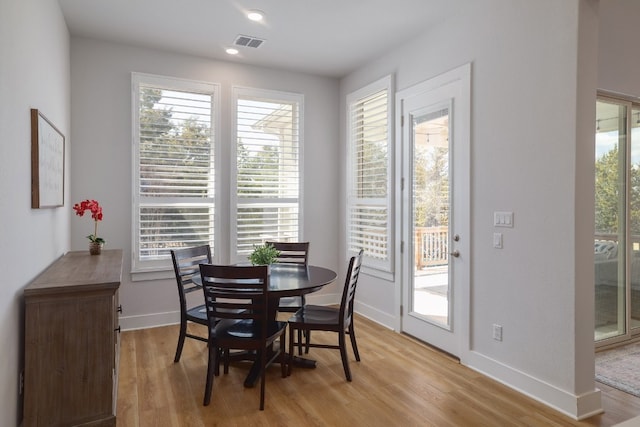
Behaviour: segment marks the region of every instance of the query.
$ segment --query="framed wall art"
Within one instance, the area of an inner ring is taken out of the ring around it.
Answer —
[[[37,109],[31,109],[31,138],[32,198],[32,208],[42,208],[59,207],[64,205],[65,145],[65,136]]]

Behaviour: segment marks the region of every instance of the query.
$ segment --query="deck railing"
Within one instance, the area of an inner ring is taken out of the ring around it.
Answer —
[[[418,270],[427,267],[447,264],[449,251],[448,246],[449,238],[447,225],[440,227],[417,227],[414,229],[415,255],[415,266]]]

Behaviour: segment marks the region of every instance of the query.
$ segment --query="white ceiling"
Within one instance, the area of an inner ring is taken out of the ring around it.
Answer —
[[[341,77],[383,53],[425,31],[462,7],[463,0],[451,0],[58,0],[72,36],[82,36],[134,45],[161,49],[204,57],[336,77]],[[267,40],[257,49],[239,47],[240,54],[232,57],[225,53],[225,48],[231,46],[238,34],[258,37]],[[267,15],[261,24],[250,21],[245,17],[245,11],[258,8]]]

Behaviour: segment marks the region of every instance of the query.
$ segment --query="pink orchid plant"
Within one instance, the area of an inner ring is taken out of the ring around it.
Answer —
[[[91,216],[95,223],[94,233],[86,237],[91,241],[95,243],[104,244],[105,240],[102,238],[97,236],[97,231],[98,221],[101,221],[103,219],[103,215],[102,208],[96,200],[90,200],[88,199],[76,204],[73,207],[77,215],[82,217],[86,211],[91,211]]]

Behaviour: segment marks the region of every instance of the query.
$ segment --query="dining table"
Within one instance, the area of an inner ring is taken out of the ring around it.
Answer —
[[[282,263],[276,263],[269,266],[268,309],[272,318],[276,320],[280,298],[300,296],[315,292],[332,283],[337,279],[337,272],[327,268],[313,265],[290,264]],[[255,360],[244,382],[245,387],[253,387],[260,376],[260,366]],[[298,356],[294,356],[293,362],[296,367],[315,368],[316,364],[315,360]],[[193,283],[202,286],[202,280],[199,275],[194,275],[192,279]]]

